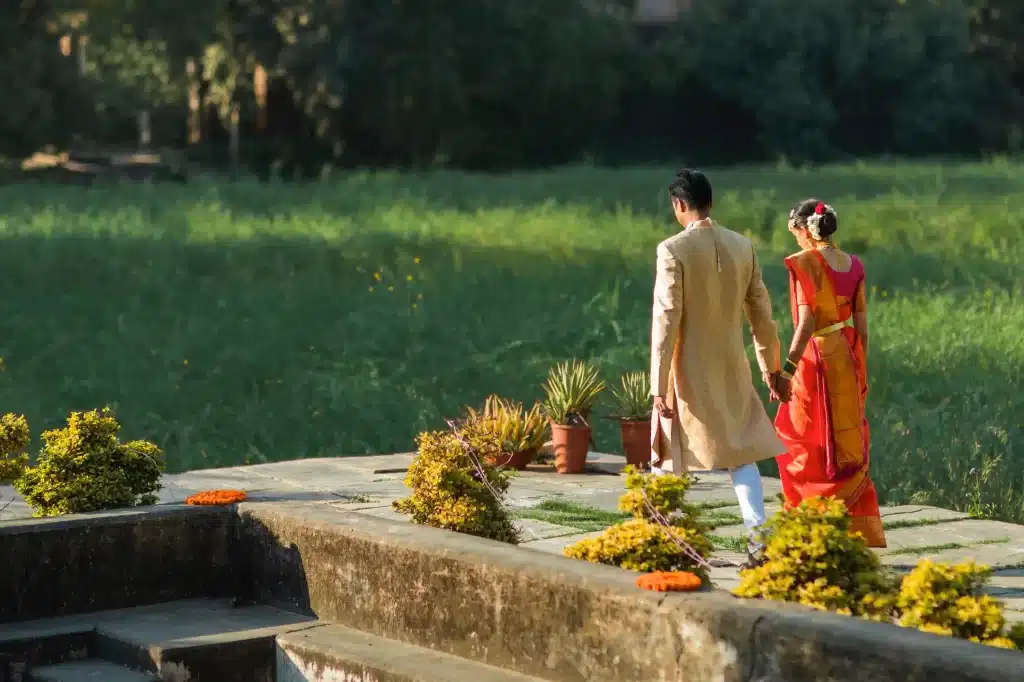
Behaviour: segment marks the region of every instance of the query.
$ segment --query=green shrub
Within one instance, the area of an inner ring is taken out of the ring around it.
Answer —
[[[11,413],[0,416],[0,482],[6,482],[15,480],[20,476],[28,460],[28,456],[24,452],[30,441],[30,433],[27,421],[24,416]]]
[[[800,603],[817,609],[881,620],[890,620],[895,604],[895,584],[882,570],[878,556],[869,548],[862,538],[849,532],[850,521],[843,502],[833,499],[810,498],[793,509],[779,511],[768,524],[768,538],[765,550],[765,562],[762,566],[740,572],[741,584],[733,591],[737,596]]]
[[[1014,645],[1016,649],[1024,651],[1024,622],[1017,622],[1010,626],[1007,633],[1007,637]]]
[[[1004,633],[1006,622],[1000,602],[980,592],[991,574],[989,569],[971,561],[956,565],[937,564],[929,560],[924,560],[902,580],[897,600],[898,624],[939,635],[958,637],[975,642],[1003,648],[1018,648],[1021,634],[1024,630],[1020,627]]]
[[[706,536],[706,527],[699,521],[699,509],[685,502],[685,496],[692,482],[692,477],[671,475],[656,476],[642,474],[629,465],[625,470],[627,492],[620,498],[619,509],[633,515],[632,519],[610,527],[599,536],[582,540],[564,549],[567,557],[611,565],[638,572],[669,571],[691,571],[707,581],[708,571],[679,546],[684,542],[705,558],[712,553],[712,544]],[[659,523],[656,518],[659,514],[668,524]]]
[[[155,493],[161,488],[160,477],[165,468],[162,451],[154,444],[144,441],[120,442],[117,435],[121,427],[108,408],[82,413],[72,411],[64,428],[47,431],[42,434],[44,444],[35,466],[26,467],[14,485],[34,510],[36,516],[52,516],[154,504],[157,500]]]
[[[501,448],[500,437],[477,421],[470,420],[459,426],[458,431],[422,433],[417,440],[418,452],[404,481],[412,491],[410,497],[393,502],[394,509],[410,515],[412,522],[515,544],[519,542],[519,535],[501,500],[509,485],[508,477],[487,463]]]

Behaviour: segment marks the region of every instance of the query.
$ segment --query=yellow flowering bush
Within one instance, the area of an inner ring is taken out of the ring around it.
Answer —
[[[957,565],[946,565],[924,560],[911,572],[903,578],[897,599],[898,625],[910,627],[940,635],[957,637],[984,644],[1005,648],[1017,648],[1014,638],[1020,641],[1021,628],[1004,633],[1006,622],[1000,602],[980,592],[992,573],[989,569],[970,561]]]
[[[117,435],[121,427],[108,408],[83,413],[71,412],[64,428],[46,431],[42,435],[44,444],[35,466],[26,467],[14,484],[38,516],[51,516],[154,504],[157,500],[155,493],[161,488],[160,477],[165,468],[162,451],[152,443],[144,441],[120,442]]]
[[[733,591],[739,597],[795,602],[819,609],[878,620],[890,620],[895,606],[895,585],[893,580],[882,571],[879,559],[860,536],[849,532],[850,521],[843,502],[833,499],[812,498],[791,509],[779,511],[769,523],[764,565],[740,572],[741,584]]]
[[[972,562],[955,565],[938,564],[925,559],[899,582],[884,570],[878,558],[859,535],[849,533],[850,521],[842,502],[834,499],[812,498],[791,509],[778,512],[769,524],[769,534],[763,566],[741,572],[741,584],[733,591],[737,596],[799,603],[818,609],[894,623],[934,634],[961,638],[997,647],[1024,649],[1024,623],[1007,629],[1001,603],[981,593],[991,571]]]
[[[688,475],[664,475],[658,476],[642,473],[631,465],[624,468],[626,492],[620,497],[618,506],[621,511],[631,514],[636,519],[654,520],[651,508],[664,517],[672,517],[684,525],[689,524],[695,528],[700,525],[699,520],[700,512],[697,507],[686,502],[686,495],[692,484],[692,477]]]
[[[26,418],[22,415],[10,414],[5,414],[0,417],[0,482],[6,482],[15,480],[20,476],[28,460],[28,456],[24,451],[30,441],[30,432]]]
[[[610,527],[597,537],[582,540],[566,548],[564,552],[567,557],[616,566],[637,572],[670,571],[689,571],[707,581],[708,577],[706,569],[685,552],[680,543],[688,545],[704,558],[711,554],[713,547],[706,535],[707,528],[700,521],[698,508],[685,502],[685,496],[692,483],[691,477],[671,475],[656,476],[643,474],[630,466],[625,468],[627,492],[619,500],[620,510],[630,513],[633,518]],[[668,525],[661,523],[655,518],[659,515]]]
[[[417,438],[418,452],[404,481],[412,491],[410,497],[393,502],[394,509],[410,515],[412,522],[515,544],[519,542],[519,535],[500,498],[507,490],[510,481],[486,461],[502,448],[500,439],[478,421],[470,420],[460,426],[458,431],[421,433]],[[476,453],[477,462],[473,461],[470,450]]]

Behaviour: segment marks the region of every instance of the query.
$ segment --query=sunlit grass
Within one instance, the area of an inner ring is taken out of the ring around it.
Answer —
[[[409,451],[415,435],[494,392],[529,403],[541,396],[540,384],[553,362],[576,357],[597,363],[608,379],[647,367],[654,246],[676,229],[668,215],[666,191],[673,169],[571,170],[497,176],[445,173],[420,175],[356,174],[320,185],[211,185],[104,188],[0,187],[0,269],[3,273],[0,409],[26,412],[36,432],[57,425],[68,410],[114,404],[130,436],[153,439],[166,449],[173,470],[305,457]],[[858,164],[810,170],[762,167],[712,171],[719,221],[755,239],[785,339],[790,335],[782,257],[795,249],[784,227],[786,212],[795,200],[817,194],[837,207],[842,222],[838,242],[863,257],[870,282],[872,473],[885,502],[933,504],[1024,521],[1024,331],[1023,286],[1024,169],[1006,162],[973,165]],[[596,445],[607,452],[620,448],[615,424],[597,419]]]

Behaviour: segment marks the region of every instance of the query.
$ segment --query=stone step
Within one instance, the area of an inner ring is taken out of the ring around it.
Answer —
[[[29,677],[32,682],[154,682],[160,679],[154,675],[140,672],[99,659],[88,659],[84,660],[34,668],[30,671]]]
[[[275,655],[274,639],[278,634],[317,625],[317,619],[261,605],[234,605],[225,600],[194,599],[97,614],[94,618],[95,631],[92,655],[127,666],[144,670],[160,675],[159,679],[194,682],[249,682],[272,678]]]
[[[460,658],[452,655],[374,636],[367,633],[336,625],[323,625],[309,629],[280,635],[277,639],[276,682],[320,682],[328,680],[386,680],[393,682],[542,682],[536,678]]]

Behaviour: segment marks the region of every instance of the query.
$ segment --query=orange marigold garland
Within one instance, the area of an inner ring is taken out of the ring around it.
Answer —
[[[701,589],[703,583],[700,577],[693,573],[685,571],[678,571],[666,572],[658,571],[641,575],[636,579],[636,584],[639,588],[655,591],[695,591]]]
[[[206,506],[235,504],[243,501],[247,498],[247,494],[243,490],[223,489],[221,490],[213,490],[200,492],[186,498],[185,503],[188,505],[199,505]]]

